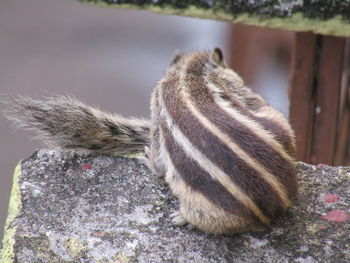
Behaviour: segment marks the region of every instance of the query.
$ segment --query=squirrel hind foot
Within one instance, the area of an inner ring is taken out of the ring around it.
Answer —
[[[170,214],[170,216],[171,220],[173,225],[178,226],[182,226],[188,224],[188,222],[186,218],[182,215],[180,211],[176,211]]]

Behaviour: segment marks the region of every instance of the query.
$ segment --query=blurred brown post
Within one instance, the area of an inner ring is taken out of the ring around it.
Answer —
[[[318,163],[335,164],[336,157],[344,161],[344,156],[339,155],[339,145],[348,141],[348,135],[342,133],[342,142],[339,141],[341,123],[340,122],[340,116],[344,117],[344,110],[347,107],[341,107],[342,95],[342,80],[345,44],[346,39],[337,37],[316,35],[309,33],[297,33],[295,40],[294,49],[292,57],[292,66],[290,82],[290,118],[297,137],[298,151],[297,158],[305,162]],[[346,130],[344,126],[342,130]]]
[[[272,29],[254,26],[250,26],[241,24],[235,24],[230,27],[230,53],[229,64],[242,78],[247,85],[251,87],[255,85],[257,74],[260,70],[260,69],[264,64],[264,60],[268,59],[272,56],[281,66],[289,68],[290,51],[292,48],[292,42],[294,33],[289,31],[278,29]]]
[[[339,128],[339,122],[341,95],[341,80],[343,69],[344,50],[345,44],[345,38],[342,38],[330,36],[322,36],[319,58],[319,66],[318,71],[316,74],[317,79],[316,86],[316,111],[313,136],[312,147],[311,163],[319,163],[334,164],[336,152],[337,133]]]
[[[344,64],[342,80],[341,89],[342,94],[341,97],[340,109],[339,124],[339,131],[337,139],[336,152],[335,160],[334,165],[350,165],[350,157],[349,153],[350,149],[350,92],[350,39],[347,39],[346,42],[344,60]]]
[[[302,160],[307,162],[310,161],[311,155],[312,138],[315,108],[314,75],[315,67],[317,39],[315,34],[308,32],[304,33],[296,33],[291,62],[291,71],[289,95],[290,99],[290,112],[289,114],[291,123],[296,135],[298,149],[297,156],[297,160]]]

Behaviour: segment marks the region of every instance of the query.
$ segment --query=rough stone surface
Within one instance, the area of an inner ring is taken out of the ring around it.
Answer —
[[[15,174],[8,221],[5,227],[6,232],[0,257],[0,262],[20,262],[53,263],[58,262],[94,262],[98,263],[117,262],[309,262],[350,262],[350,167],[331,167],[323,165],[313,166],[299,163],[298,167],[301,189],[294,206],[272,226],[262,232],[240,234],[232,236],[213,236],[188,227],[176,227],[171,225],[169,215],[177,206],[177,202],[162,179],[154,175],[144,166],[138,163],[137,159],[113,156],[92,155],[80,156],[68,152],[48,150],[38,150],[29,158],[21,162]]]
[[[243,23],[251,25],[285,29],[297,31],[311,31],[322,34],[350,37],[350,0],[335,0],[331,1],[317,0],[310,1],[292,0],[251,0],[247,1],[239,0],[235,1],[227,0],[218,0],[214,1],[206,0],[192,0],[190,1],[182,0],[81,0],[78,1],[105,6],[123,8],[144,9],[160,13],[213,19]]]

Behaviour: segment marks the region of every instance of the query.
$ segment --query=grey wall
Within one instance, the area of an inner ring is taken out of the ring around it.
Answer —
[[[148,104],[149,94],[156,81],[160,79],[176,49],[186,51],[221,46],[227,55],[226,38],[228,25],[224,23],[196,19],[159,15],[141,11],[106,9],[83,5],[74,0],[0,0],[0,96],[17,93],[34,97],[51,94],[72,94],[90,104],[99,106],[103,109],[128,115],[149,116]],[[13,170],[18,161],[30,155],[34,149],[40,147],[40,143],[30,139],[30,134],[20,131],[14,132],[0,115],[0,241],[6,215]]]

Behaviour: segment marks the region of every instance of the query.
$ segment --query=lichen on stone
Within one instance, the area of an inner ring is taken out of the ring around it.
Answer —
[[[135,9],[143,9],[158,13],[202,18],[226,21],[234,23],[244,23],[244,24],[297,31],[311,31],[321,34],[350,37],[350,1],[346,1],[336,0],[331,2],[319,0],[311,1],[302,1],[298,0],[290,1],[286,0],[238,1],[209,1],[205,0],[177,1],[161,0],[157,1],[153,0],[79,0],[82,2],[105,7],[109,7]]]
[[[7,220],[6,219],[4,235],[2,245],[2,249],[0,253],[0,262],[6,263],[13,262],[15,257],[14,253],[15,237],[17,227],[14,223],[14,221],[19,214],[22,208],[21,193],[19,183],[19,178],[21,174],[21,166],[22,165],[18,164],[15,169],[13,177],[13,182],[12,187],[9,204]]]
[[[86,246],[86,242],[82,242],[80,241],[76,238],[69,238],[65,240],[63,244],[66,249],[67,249],[68,253],[73,260],[76,260],[83,257],[86,257],[87,251],[88,253],[88,249]]]

